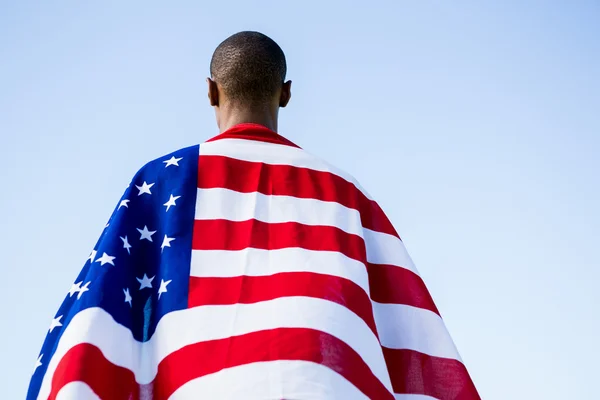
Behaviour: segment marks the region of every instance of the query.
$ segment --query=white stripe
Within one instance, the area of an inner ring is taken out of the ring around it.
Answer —
[[[418,394],[395,394],[395,400],[438,400],[437,398],[426,395]]]
[[[329,172],[338,176],[351,183],[364,194],[367,198],[372,199],[370,195],[363,189],[354,177],[344,171],[309,153],[304,150],[290,146],[240,139],[223,139],[205,143],[200,145],[200,155],[213,155],[224,156],[241,160],[253,162],[260,162],[273,165],[288,165],[320,171]]]
[[[416,307],[399,304],[385,304],[372,302],[375,320],[382,346],[394,349],[406,349],[415,350],[432,356],[455,359],[460,361],[460,357],[443,321],[439,315],[431,311]]]
[[[222,188],[214,188],[210,189],[198,189],[197,195],[195,216],[195,220],[216,219],[224,219],[234,221],[243,221],[254,219],[269,223],[296,222],[307,225],[320,225],[336,227],[346,232],[357,235],[362,236],[362,227],[359,211],[344,206],[335,202],[329,202],[313,199],[298,198],[289,196],[267,195],[258,192],[242,193]]]
[[[419,275],[418,271],[401,240],[395,236],[363,228],[363,234],[365,242],[368,262],[376,264],[385,264],[398,266],[409,270]]]
[[[360,391],[343,377],[332,370],[319,364],[303,361],[274,361],[249,364],[226,369],[213,374],[191,380],[175,391],[169,399],[174,400],[201,399],[237,400],[241,399],[248,400],[284,399],[321,400],[337,399],[342,400],[368,400],[367,396]]]
[[[190,276],[203,277],[233,277],[245,275],[250,276],[264,276],[287,272],[310,272],[340,277],[350,280],[359,286],[369,295],[369,288],[368,275],[364,264],[337,252],[308,250],[297,248],[290,248],[271,250],[249,248],[239,251],[217,250],[192,250]]]
[[[400,266],[418,274],[417,270],[402,241],[395,236],[361,227],[360,215],[358,211],[333,202],[328,202],[312,199],[304,199],[288,196],[269,196],[257,192],[243,193],[217,187],[216,189],[199,189],[196,204],[195,220],[214,219],[224,219],[234,221],[245,221],[253,218],[266,223],[296,222],[308,225],[320,225],[333,226],[350,233],[364,238],[368,262]]]
[[[349,279],[364,289],[369,294],[368,276],[362,263],[335,252],[310,251],[296,248],[290,248],[270,251],[250,248],[240,251],[212,250],[196,250],[192,251],[191,275],[201,277],[231,277],[244,275],[253,276],[263,276],[283,272],[309,272],[322,273]],[[396,349],[411,349],[435,356],[460,359],[448,331],[439,315],[428,310],[401,304],[384,304],[373,302],[375,320],[382,345]]]
[[[86,383],[78,381],[74,381],[69,383],[61,388],[56,396],[56,400],[101,400]]]
[[[149,341],[142,343],[135,340],[129,330],[116,322],[107,312],[99,308],[89,308],[75,315],[64,331],[44,377],[38,399],[45,399],[49,394],[52,376],[60,360],[70,348],[80,343],[89,343],[99,348],[107,359],[113,363],[133,371],[137,382],[142,384],[152,382],[157,372],[158,364],[169,354],[190,344],[235,336],[257,331],[280,328],[305,328],[318,330],[329,334],[343,341],[356,351],[379,379],[391,391],[391,384],[379,342],[368,326],[355,314],[344,306],[321,299],[302,297],[286,297],[253,304],[240,304],[220,306],[204,306],[168,313],[161,319],[153,336]]]

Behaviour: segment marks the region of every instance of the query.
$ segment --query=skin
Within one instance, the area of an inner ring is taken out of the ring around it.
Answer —
[[[274,93],[269,101],[258,104],[241,104],[231,101],[224,92],[218,83],[207,77],[208,93],[209,104],[215,108],[215,112],[217,124],[221,133],[240,123],[251,123],[263,125],[276,133],[278,128],[278,117],[279,109],[287,106],[291,98],[291,81],[284,82],[279,90]]]

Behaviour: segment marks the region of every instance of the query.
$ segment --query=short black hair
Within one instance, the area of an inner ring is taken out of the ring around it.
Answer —
[[[285,79],[287,67],[284,53],[277,43],[262,33],[250,31],[245,31],[234,34],[222,42],[216,49],[213,54],[210,65],[210,72],[212,77],[221,87],[231,101],[239,103],[259,103],[269,100],[277,90],[281,88]]]

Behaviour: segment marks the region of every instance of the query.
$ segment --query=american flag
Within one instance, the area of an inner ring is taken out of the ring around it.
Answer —
[[[342,399],[479,399],[475,388],[434,303],[398,235],[380,207],[351,176],[313,156],[277,134],[259,125],[241,124],[201,145],[183,149],[146,164],[135,176],[114,211],[101,236],[50,325],[31,380],[27,399]]]

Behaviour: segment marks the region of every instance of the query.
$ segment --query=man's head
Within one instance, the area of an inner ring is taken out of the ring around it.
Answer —
[[[245,31],[230,36],[217,47],[212,57],[210,68],[211,78],[208,79],[209,91],[208,95],[212,106],[221,107],[225,106],[236,109],[243,109],[260,110],[258,109],[285,107],[291,96],[290,92],[291,82],[285,82],[286,71],[287,67],[284,53],[274,41],[265,35],[255,32]]]

